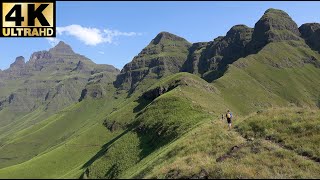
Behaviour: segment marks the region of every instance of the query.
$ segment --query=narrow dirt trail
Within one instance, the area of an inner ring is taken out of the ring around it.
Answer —
[[[261,138],[259,139],[265,142],[268,142],[272,144],[281,149],[286,150],[287,150],[296,154],[296,155],[308,160],[312,161],[316,163],[320,164],[320,158],[318,157],[314,157],[302,154],[299,153],[295,151],[291,148],[285,146],[284,144],[276,142],[276,141],[268,139],[269,138],[262,139],[264,138]],[[241,135],[242,134],[238,132],[237,129],[233,129],[238,135],[242,137],[248,141],[253,141],[250,139],[246,138]]]
[[[316,163],[320,164],[320,158],[318,157],[313,157],[306,155],[295,152],[293,149],[289,148],[282,144],[274,141],[272,140],[266,139],[264,139],[262,140],[273,144],[282,149],[288,150],[295,153],[297,155],[305,159],[310,160]]]

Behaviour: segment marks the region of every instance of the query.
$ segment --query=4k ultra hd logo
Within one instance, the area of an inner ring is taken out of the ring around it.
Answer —
[[[2,16],[1,25],[1,37],[56,37],[55,9],[55,1],[25,1],[21,2],[21,1],[12,2],[1,2],[1,18]]]

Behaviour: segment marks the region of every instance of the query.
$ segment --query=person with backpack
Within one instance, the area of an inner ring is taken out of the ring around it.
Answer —
[[[226,116],[229,129],[230,130],[231,130],[232,122],[232,118],[233,116],[231,112],[229,111],[231,110],[227,110]]]

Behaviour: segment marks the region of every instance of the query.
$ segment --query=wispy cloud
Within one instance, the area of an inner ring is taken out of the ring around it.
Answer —
[[[102,51],[98,51],[98,53],[104,55],[106,53]]]
[[[73,24],[68,26],[62,27],[57,27],[57,35],[60,36],[64,35],[71,36],[75,37],[76,38],[85,44],[91,46],[95,46],[99,44],[105,43],[112,44],[112,43],[117,44],[115,41],[116,38],[122,36],[130,37],[134,36],[138,36],[142,35],[142,33],[130,32],[122,32],[118,30],[114,30],[106,28],[107,29],[100,29],[92,27],[84,27],[80,25]],[[58,43],[60,39],[54,38],[47,38],[49,42],[52,46]]]
[[[142,35],[142,33],[130,32],[121,32],[117,30],[105,29],[104,28],[104,32],[106,35],[107,39],[111,39],[111,41],[114,37],[121,36],[138,36]]]

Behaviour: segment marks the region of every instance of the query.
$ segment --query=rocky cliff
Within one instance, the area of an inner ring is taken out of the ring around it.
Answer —
[[[117,79],[114,83],[116,87],[129,90],[134,88],[137,84],[137,83],[145,78],[160,78],[169,74],[175,73],[179,72],[184,62],[188,55],[188,49],[191,45],[188,41],[180,37],[170,33],[166,32],[161,32],[150,42],[148,46],[143,49],[137,56],[135,56],[131,62],[125,65],[121,72],[117,77]]]

